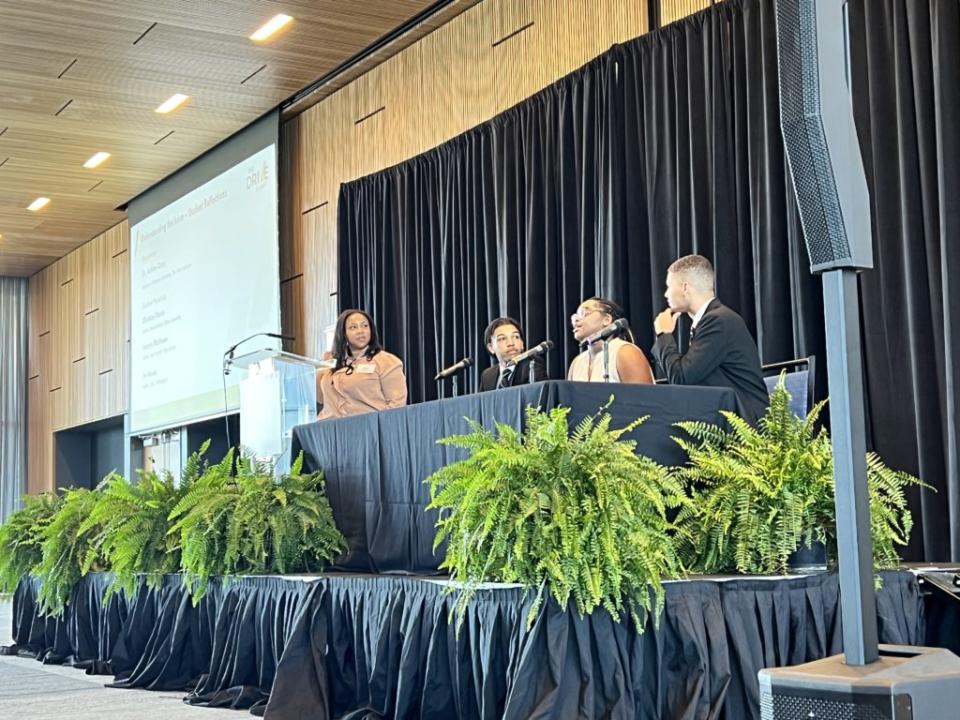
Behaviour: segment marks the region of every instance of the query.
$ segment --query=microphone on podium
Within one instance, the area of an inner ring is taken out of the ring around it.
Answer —
[[[549,340],[545,340],[536,346],[524,352],[520,353],[507,361],[505,365],[510,366],[514,366],[523,361],[536,356],[544,354],[554,347],[554,343]]]
[[[612,336],[628,328],[629,324],[626,318],[620,318],[592,335],[584,339],[583,343],[589,345],[601,341],[606,340]]]
[[[434,379],[439,380],[449,377],[466,368],[471,366],[474,363],[470,357],[465,357],[465,358],[443,370],[436,375]]]
[[[294,337],[276,333],[268,332],[256,333],[245,338],[232,345],[224,354],[223,367],[223,375],[229,375],[235,352],[240,345],[252,339],[259,337],[268,337],[283,340],[294,341]]]

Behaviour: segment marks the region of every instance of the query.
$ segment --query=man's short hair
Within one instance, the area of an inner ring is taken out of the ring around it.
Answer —
[[[484,334],[484,346],[488,348],[492,340],[497,329],[502,326],[507,325],[513,325],[519,333],[522,341],[525,343],[524,333],[519,323],[514,319],[510,317],[499,317],[490,322],[487,327]]]
[[[713,292],[715,287],[714,270],[709,260],[701,255],[692,254],[682,257],[671,264],[668,269],[668,274],[681,275],[688,282],[701,292]]]

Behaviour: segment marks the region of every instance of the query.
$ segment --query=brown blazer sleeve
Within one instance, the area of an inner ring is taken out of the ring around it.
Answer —
[[[408,392],[401,359],[382,350],[377,356],[378,362],[381,388],[385,404],[385,409],[406,406]]]

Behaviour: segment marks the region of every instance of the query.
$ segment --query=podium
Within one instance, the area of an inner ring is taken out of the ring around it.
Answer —
[[[243,452],[273,465],[275,474],[281,474],[289,470],[292,460],[290,453],[292,431],[295,426],[311,422],[316,419],[316,373],[319,368],[325,367],[327,363],[270,348],[247,353],[230,360],[230,366],[241,371],[239,412],[240,416],[240,445]]]

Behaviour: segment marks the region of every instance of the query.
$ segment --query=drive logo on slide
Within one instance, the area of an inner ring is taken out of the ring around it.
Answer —
[[[269,179],[270,174],[268,165],[265,161],[259,170],[250,170],[247,175],[246,182],[246,186],[248,190],[253,189],[258,189],[266,184]]]

